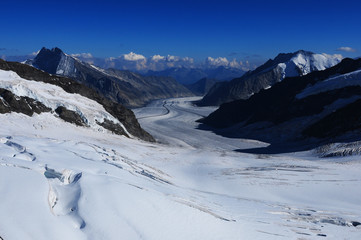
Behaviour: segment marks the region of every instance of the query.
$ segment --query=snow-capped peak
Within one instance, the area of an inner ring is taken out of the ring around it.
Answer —
[[[326,53],[318,54],[304,51],[300,50],[300,51],[294,53],[288,61],[278,64],[278,67],[281,68],[283,74],[283,78],[288,77],[293,77],[306,75],[313,71],[319,71],[324,70],[333,66],[339,63],[343,58],[342,56],[337,54],[333,55],[325,54]]]

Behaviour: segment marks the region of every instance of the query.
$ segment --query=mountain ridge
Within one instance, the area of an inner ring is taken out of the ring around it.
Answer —
[[[263,89],[269,88],[276,83],[283,80],[286,77],[295,77],[304,75],[316,70],[323,70],[329,67],[333,66],[341,61],[341,56],[332,56],[324,54],[317,54],[302,50],[300,50],[293,53],[283,53],[279,54],[273,59],[269,60],[259,67],[252,71],[249,71],[239,78],[236,78],[230,81],[215,85],[201,100],[195,103],[201,106],[217,105],[239,99],[246,99]]]
[[[340,140],[356,140],[361,127],[356,120],[361,119],[356,110],[360,105],[361,93],[361,84],[358,77],[361,67],[361,60],[343,59],[340,63],[328,69],[321,71],[316,71],[304,76],[286,78],[269,89],[263,90],[247,99],[242,99],[221,105],[219,109],[200,121],[205,124],[220,129],[215,131],[227,135],[260,140],[268,142],[275,146],[290,145],[300,148],[308,148]],[[349,114],[352,108],[356,116]],[[333,83],[332,79],[338,83],[337,85]]]

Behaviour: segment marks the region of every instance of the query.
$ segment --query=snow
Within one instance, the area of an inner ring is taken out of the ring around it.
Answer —
[[[78,94],[71,94],[66,92],[61,88],[54,85],[41,82],[27,80],[22,78],[13,71],[8,71],[0,70],[0,87],[8,90],[19,96],[25,96],[37,100],[53,110],[60,106],[63,106],[68,109],[77,112],[90,127],[97,131],[106,131],[95,122],[102,122],[106,119],[117,123],[123,127],[125,131],[129,134],[123,125],[115,118],[104,109],[104,107],[95,101],[89,99]]]
[[[333,66],[337,64],[342,60],[342,55],[314,54],[310,54],[302,52],[298,52],[297,54],[288,61],[284,63],[279,63],[277,66],[281,69],[282,73],[282,79],[286,77],[293,77],[305,75],[313,71],[319,71],[324,70]]]
[[[301,99],[309,96],[318,94],[320,93],[329,91],[342,88],[349,86],[361,86],[361,70],[358,70],[353,72],[337,76],[332,77],[323,81],[318,82],[314,85],[307,88],[297,95],[295,96],[299,99]]]
[[[61,58],[57,67],[56,74],[61,75],[68,76],[72,76],[76,73],[76,69],[74,65],[74,64],[76,60],[72,57],[68,55],[63,53],[62,55],[61,53]]]
[[[54,117],[51,113],[36,114],[32,117],[17,113],[1,114],[0,145],[0,235],[4,240],[13,239],[177,239],[290,239],[316,239],[324,234],[331,239],[359,239],[361,228],[352,224],[361,220],[361,188],[361,161],[357,158],[337,158],[320,160],[308,152],[278,155],[257,155],[238,153],[234,149],[267,146],[267,143],[250,140],[227,139],[207,131],[198,130],[195,120],[214,111],[212,107],[201,108],[190,105],[195,98],[157,100],[145,108],[134,110],[142,126],[162,143],[149,143],[107,133],[99,133],[89,128],[77,127]],[[21,155],[34,156],[32,161],[27,160]]]

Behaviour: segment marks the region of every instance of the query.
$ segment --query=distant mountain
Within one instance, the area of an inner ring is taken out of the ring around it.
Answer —
[[[221,66],[214,68],[189,68],[183,67],[173,68],[169,68],[162,71],[148,71],[145,75],[162,76],[167,76],[175,78],[178,82],[187,85],[192,84],[203,78],[216,79],[221,81],[230,80],[237,77],[240,77],[246,72],[238,68],[227,67],[223,66]]]
[[[217,82],[217,80],[213,79],[203,78],[198,81],[192,84],[186,85],[185,86],[194,94],[198,96],[202,96],[206,94]]]
[[[215,106],[238,99],[246,99],[258,92],[262,89],[266,89],[283,80],[284,78],[289,77],[303,76],[313,71],[322,70],[333,66],[341,61],[341,56],[332,56],[324,54],[317,54],[301,50],[294,53],[280,54],[273,60],[269,60],[264,64],[256,69],[248,72],[239,78],[236,78],[231,81],[218,84],[211,88],[207,95],[201,100],[197,104],[204,106],[214,105]]]
[[[42,113],[47,113],[50,121],[52,117],[57,117],[74,124],[80,126],[92,128],[98,133],[102,128],[111,131],[116,134],[139,138],[148,141],[154,141],[153,137],[141,128],[133,112],[122,105],[114,102],[100,95],[92,89],[69,78],[52,75],[25,64],[0,60],[0,113],[5,113],[16,112],[31,116]],[[57,68],[57,62],[54,60],[46,63],[50,70],[59,71]],[[65,70],[71,72],[71,68],[65,68],[61,70]]]
[[[140,107],[153,100],[158,99],[174,97],[184,97],[193,95],[189,90],[172,78],[168,77],[144,76],[133,72],[110,69],[105,70],[84,62],[64,53],[58,48],[48,49],[42,48],[36,57],[32,60],[27,62],[29,64],[48,73],[69,77],[96,90],[113,101],[123,104],[129,107]]]
[[[273,147],[279,151],[285,151],[302,150],[328,143],[338,141],[346,141],[361,140],[361,60],[344,59],[341,63],[323,71],[316,71],[304,76],[287,78],[269,89],[261,91],[245,100],[238,100],[228,103],[222,104],[219,109],[200,121],[210,126],[223,129],[220,133],[229,136],[260,140],[271,143]]]

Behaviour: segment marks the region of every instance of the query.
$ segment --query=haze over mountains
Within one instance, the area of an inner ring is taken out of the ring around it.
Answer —
[[[83,53],[67,54],[85,63],[88,63],[104,69],[111,68],[121,70],[126,70],[149,76],[170,76],[174,78],[179,82],[183,84],[191,84],[205,77],[210,78],[214,78],[221,81],[228,80],[242,76],[247,71],[254,69],[257,65],[251,64],[247,61],[242,62],[235,59],[229,59],[225,57],[216,57],[218,58],[208,57],[202,61],[196,61],[191,57],[182,57],[170,55],[163,56],[159,55],[155,55],[148,57],[132,52],[127,54],[123,54],[118,57],[101,58],[95,57],[90,53]],[[40,50],[27,55],[19,56],[2,56],[3,60],[21,62],[34,59],[40,51]]]
[[[195,82],[204,77],[211,78],[215,78],[219,80],[230,80],[234,78],[239,77],[249,70],[255,68],[247,62],[237,61],[236,59],[230,60],[224,57],[216,57],[218,58],[208,57],[203,61],[196,62],[192,57],[181,57],[169,55],[165,56],[155,55],[147,58],[142,55],[131,52],[128,54],[124,54],[118,57],[104,58],[106,59],[94,58],[90,53],[76,54],[71,55],[85,62],[93,64],[102,68],[114,68],[122,70],[128,70],[146,75],[159,76],[170,76],[174,78],[179,82],[183,84],[190,84]]]
[[[81,61],[64,53],[58,48],[48,49],[42,48],[35,58],[27,63],[49,73],[69,77],[98,91],[111,100],[125,105],[129,107],[136,107],[143,106],[152,100],[157,99],[173,97],[184,97],[193,95],[189,90],[172,78],[168,77],[145,76],[128,71],[123,71],[115,69],[102,69],[90,64]]]
[[[301,50],[293,53],[280,54],[272,60],[269,60],[261,66],[252,71],[248,72],[241,77],[233,79],[232,81],[219,83],[209,90],[209,91],[203,99],[196,103],[202,106],[217,106],[223,103],[239,99],[246,99],[263,89],[269,88],[276,83],[281,81],[286,77],[302,76],[316,70],[323,70],[335,65],[341,61],[342,57],[343,56],[337,55],[317,54],[310,52]]]

